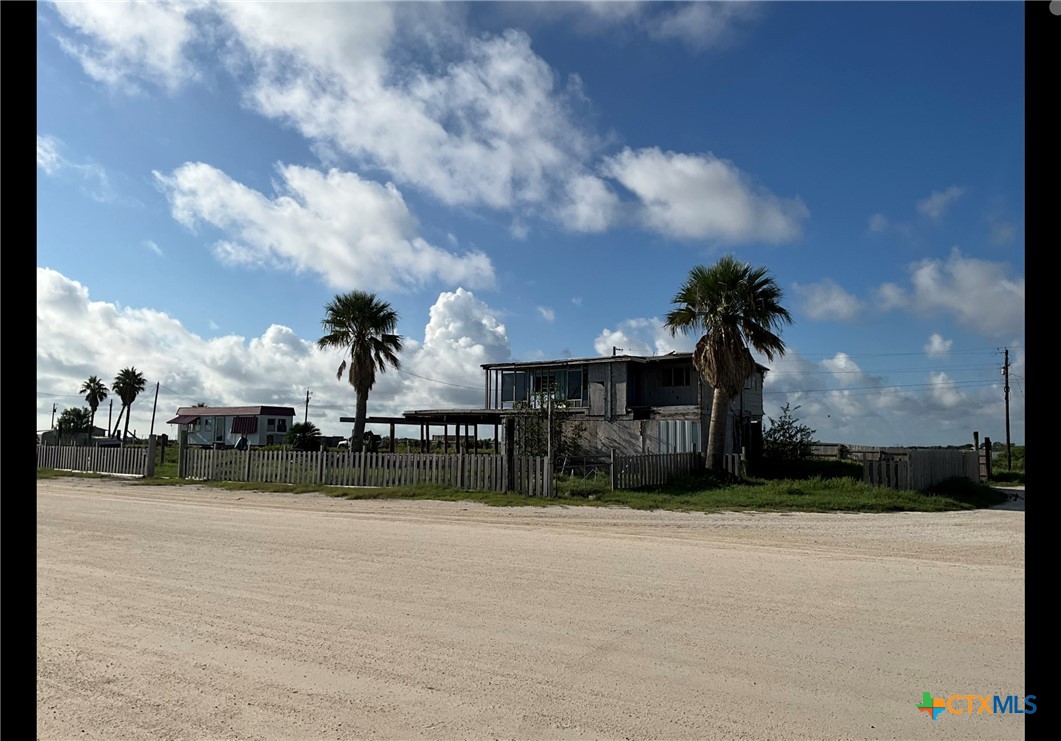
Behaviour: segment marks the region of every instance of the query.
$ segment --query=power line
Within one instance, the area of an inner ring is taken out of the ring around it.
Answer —
[[[481,391],[483,387],[472,387],[440,380],[419,375],[403,369],[398,368],[398,371],[402,373],[433,382],[455,387],[479,391]]]
[[[911,388],[923,388],[940,387],[947,388],[958,387],[967,388],[997,386],[997,381],[989,381],[979,380],[977,381],[952,381],[946,384],[929,383],[917,384],[888,385],[865,387],[855,387],[824,389],[796,389],[780,391],[768,391],[764,390],[763,395],[810,394],[830,394],[836,392],[860,391],[866,393],[878,392],[890,389]]]

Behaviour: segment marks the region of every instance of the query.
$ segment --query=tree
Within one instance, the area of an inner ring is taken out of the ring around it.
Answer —
[[[122,414],[125,414],[125,423],[122,437],[123,441],[128,435],[129,420],[131,413],[131,407],[137,396],[145,389],[146,383],[144,376],[132,366],[121,370],[114,380],[111,390],[122,400],[122,409],[119,414],[118,422],[115,427],[114,434],[117,435],[118,425],[121,421]]]
[[[88,404],[91,411],[90,426],[91,430],[94,430],[94,416],[99,406],[108,396],[108,387],[95,375],[91,375],[82,385],[79,392],[85,394],[85,399]]]
[[[321,433],[314,423],[294,423],[284,437],[285,444],[290,445],[293,449],[303,451],[316,451],[320,449],[321,443]]]
[[[517,454],[523,456],[547,456],[551,442],[554,471],[562,471],[569,456],[578,454],[585,424],[577,420],[570,407],[570,402],[564,395],[547,392],[533,392],[530,401],[517,401],[513,406],[515,421],[515,445]],[[551,395],[552,410],[550,415],[549,405]]]
[[[702,333],[693,353],[693,365],[713,389],[706,464],[709,469],[721,471],[729,403],[740,391],[749,376],[755,371],[756,365],[749,348],[755,349],[771,360],[784,354],[785,346],[779,335],[783,325],[793,322],[789,313],[781,304],[782,290],[764,267],[754,267],[726,255],[710,267],[695,266],[672,301],[676,308],[667,314],[664,326],[674,334]]]
[[[781,409],[781,415],[777,420],[768,417],[771,426],[765,431],[763,437],[766,456],[775,460],[787,462],[804,460],[810,456],[816,430],[800,422],[793,414],[801,406],[791,407],[787,402]]]
[[[388,365],[400,370],[398,354],[402,349],[402,338],[395,333],[399,315],[388,303],[379,299],[372,293],[356,290],[338,295],[325,306],[326,315],[321,324],[326,333],[317,342],[319,349],[337,348],[350,355],[339,366],[336,377],[341,380],[345,372],[356,395],[356,412],[351,444],[354,451],[359,452],[363,449],[368,395],[376,380],[376,372],[386,372]]]
[[[57,431],[60,440],[67,439],[75,439],[85,433],[91,434],[92,426],[91,419],[92,413],[89,408],[82,407],[78,408],[73,407],[66,409],[61,413],[57,423]]]

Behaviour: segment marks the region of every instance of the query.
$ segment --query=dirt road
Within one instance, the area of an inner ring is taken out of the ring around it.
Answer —
[[[872,515],[812,514],[686,514],[586,508],[493,508],[467,503],[344,501],[321,496],[230,492],[198,487],[143,487],[115,481],[60,479],[37,484],[37,738],[42,739],[419,739],[478,738],[651,739],[1023,739],[1023,715],[943,715],[935,721],[915,709],[925,690],[942,699],[952,694],[1024,694],[1024,512],[1015,511]]]

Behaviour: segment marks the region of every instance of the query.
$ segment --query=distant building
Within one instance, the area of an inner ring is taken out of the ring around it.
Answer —
[[[264,406],[242,406],[238,407],[180,407],[177,411],[177,416],[166,423],[178,425],[178,434],[187,433],[187,445],[215,446],[220,445],[227,447],[234,446],[241,434],[246,436],[251,446],[280,444],[293,424],[295,413],[294,407]]]

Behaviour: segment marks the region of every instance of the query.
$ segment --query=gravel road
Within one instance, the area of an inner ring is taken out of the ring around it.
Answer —
[[[37,483],[37,739],[1023,739],[1023,715],[943,715],[934,721],[914,708],[923,694],[1024,694],[1024,512],[1000,510],[925,514],[689,514],[604,508],[494,508],[468,503],[339,500],[321,496],[233,492],[197,486],[153,487],[112,480],[56,479]]]

